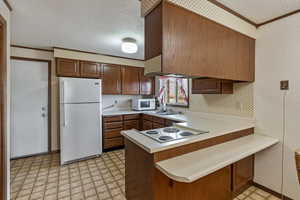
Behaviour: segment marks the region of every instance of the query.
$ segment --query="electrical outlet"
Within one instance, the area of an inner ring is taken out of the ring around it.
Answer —
[[[289,80],[284,80],[280,81],[280,89],[283,90],[289,90]]]

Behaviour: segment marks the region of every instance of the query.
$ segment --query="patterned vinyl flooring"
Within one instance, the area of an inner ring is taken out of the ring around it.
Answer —
[[[11,161],[11,200],[125,200],[125,167],[124,150],[117,150],[103,154],[99,157],[63,166],[60,166],[59,159],[59,154],[51,154],[19,159]],[[246,191],[234,200],[279,200],[279,199],[266,192],[254,187],[251,187]]]

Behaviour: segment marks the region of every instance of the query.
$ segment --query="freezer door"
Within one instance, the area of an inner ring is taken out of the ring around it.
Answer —
[[[90,103],[88,104],[61,104],[60,112],[60,118],[61,124],[60,128],[61,150],[61,164],[67,163],[71,161],[82,159],[92,156],[102,154],[102,137],[100,103]]]
[[[101,97],[101,80],[99,79],[93,79],[71,78],[60,78],[59,85],[60,83],[60,103],[81,103],[96,102],[100,102],[101,100],[100,95]]]

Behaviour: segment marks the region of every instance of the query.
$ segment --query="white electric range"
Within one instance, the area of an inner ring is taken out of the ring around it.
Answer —
[[[178,140],[203,134],[209,133],[209,131],[196,131],[188,129],[181,128],[173,126],[169,127],[150,130],[142,131],[140,133],[160,143],[164,143],[172,141]]]

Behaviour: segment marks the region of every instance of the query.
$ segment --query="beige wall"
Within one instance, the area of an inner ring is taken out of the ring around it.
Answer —
[[[10,186],[9,188],[10,182],[10,165],[9,161],[10,155],[10,137],[9,139],[10,133],[10,62],[9,57],[10,59],[10,53],[9,49],[10,45],[10,13],[3,1],[0,1],[0,15],[6,20],[7,26],[7,72],[7,125],[6,140],[6,144],[7,158],[6,156],[7,164],[7,189],[7,199],[10,199]]]
[[[226,114],[238,116],[243,117],[248,117],[253,118],[253,83],[234,83],[234,94],[203,94],[205,95],[197,94],[190,94],[190,106],[189,110],[195,112],[206,112],[211,113]]]
[[[58,140],[58,88],[58,83],[57,78],[55,74],[55,62],[53,54],[53,52],[41,51],[22,48],[11,47],[11,56],[36,59],[46,60],[50,60],[51,62],[51,89],[52,87],[51,94],[52,95],[51,102],[51,112],[52,116],[51,121],[51,149],[53,150],[57,150],[59,145]]]

